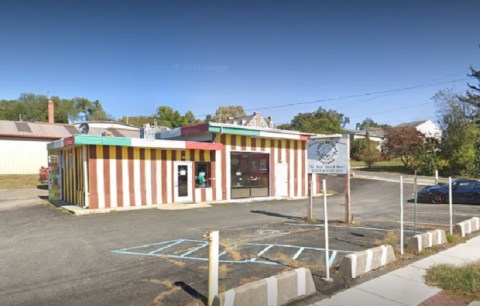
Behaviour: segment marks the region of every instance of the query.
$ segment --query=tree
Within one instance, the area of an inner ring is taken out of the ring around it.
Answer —
[[[224,122],[228,120],[228,119],[232,117],[234,118],[239,117],[246,116],[243,106],[239,105],[233,105],[231,106],[221,106],[217,109],[213,118],[214,123],[215,122]]]
[[[475,85],[468,84],[469,89],[464,96],[458,96],[461,101],[466,103],[473,107],[474,111],[470,117],[471,120],[479,124],[480,124],[480,70],[476,70],[472,67],[469,68],[471,72],[468,76],[475,78],[479,85],[475,86]]]
[[[440,146],[440,157],[447,161],[442,174],[451,175],[480,176],[480,128],[478,124],[475,120],[476,107],[457,94],[447,91],[439,91],[433,98],[437,107],[443,132],[442,140]]]
[[[365,147],[360,151],[359,158],[362,161],[366,164],[368,168],[371,168],[373,164],[381,160],[381,153],[378,148],[379,143],[375,141],[365,141]]]
[[[394,157],[399,157],[406,168],[413,170],[412,166],[412,162],[418,157],[422,150],[423,145],[425,142],[425,138],[422,133],[416,130],[416,128],[408,126],[398,126],[396,127],[389,127],[385,129],[385,140],[382,146],[385,154]]]
[[[104,111],[100,101],[97,100],[93,102],[85,98],[63,99],[57,96],[49,98],[44,95],[38,95],[30,93],[25,93],[20,95],[18,99],[14,100],[2,100],[0,104],[0,119],[7,120],[40,121],[46,122],[48,118],[48,101],[53,100],[55,107],[55,123],[67,123],[71,120],[77,120],[80,113],[88,112],[88,120],[111,120],[111,116]]]
[[[290,127],[294,130],[310,133],[326,134],[331,133],[340,133],[343,131],[342,126],[344,119],[344,115],[333,110],[326,110],[320,107],[319,109],[311,113],[300,113],[295,116],[292,120],[289,127]]]
[[[384,124],[380,124],[371,119],[371,118],[368,117],[361,122],[362,123],[357,123],[356,129],[362,130],[366,130],[368,126],[369,127],[384,128],[388,125]]]
[[[200,120],[195,119],[195,117],[191,111],[187,111],[183,116],[177,111],[168,106],[161,106],[157,108],[157,113],[158,125],[173,128],[181,127],[186,125],[200,122]]]

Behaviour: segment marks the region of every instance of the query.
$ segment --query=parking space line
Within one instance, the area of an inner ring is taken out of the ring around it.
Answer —
[[[208,247],[208,242],[205,242],[204,244],[196,248],[185,253],[180,255],[180,257],[184,257],[193,253],[201,249],[206,247],[207,245]]]
[[[390,231],[394,231],[397,229],[374,228],[376,227],[357,227],[345,226],[341,226],[329,225],[329,228],[336,228],[353,229],[362,230],[362,229],[366,230],[379,231],[384,231],[388,232]],[[288,225],[307,227],[324,227],[324,225],[322,224],[308,224],[290,223],[284,223]],[[404,232],[409,232],[413,233],[415,231],[411,230],[404,230]],[[416,231],[419,232],[419,230]]]
[[[173,243],[158,249],[150,252],[147,254],[151,255],[163,250],[179,244],[185,241],[182,239],[179,240]]]
[[[208,257],[203,257],[189,256],[192,254],[208,246],[208,242],[201,240],[177,239],[179,240],[174,240],[131,247],[112,251],[112,253],[142,256],[151,256],[176,259],[184,259],[200,261],[208,261]],[[281,265],[281,263],[274,260],[267,260],[269,259],[262,260],[260,257],[269,251],[273,247],[297,249],[295,254],[293,255],[292,259],[297,260],[305,250],[310,250],[322,252],[326,250],[322,248],[307,247],[281,244],[246,243],[240,246],[262,246],[263,248],[256,256],[255,258],[249,258],[241,260],[234,260],[220,259],[220,257],[227,255],[227,251],[223,250],[219,255],[219,262],[224,263],[251,263],[271,265]],[[199,243],[200,245],[179,255],[164,253],[159,253],[159,252],[178,245],[189,242]],[[332,254],[329,265],[331,266],[338,253],[352,253],[352,251],[332,250]],[[142,252],[142,249],[154,246],[159,246],[163,246],[153,251],[147,252],[146,250]]]
[[[329,267],[332,267],[333,264],[337,255],[337,251],[332,251],[332,254],[330,255],[329,262]]]
[[[301,247],[292,258],[294,260],[296,260],[298,258],[305,248],[303,247]]]

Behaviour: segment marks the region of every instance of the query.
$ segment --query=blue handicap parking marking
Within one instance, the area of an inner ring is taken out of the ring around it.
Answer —
[[[204,240],[177,239],[131,247],[111,251],[117,254],[121,254],[143,256],[151,256],[167,258],[202,261],[208,261],[208,242]],[[235,247],[247,254],[246,258],[239,260],[232,259],[226,250],[221,250],[219,254],[219,263],[251,263],[271,265],[278,265],[281,263],[266,259],[269,253],[273,256],[277,253],[285,254],[293,260],[301,260],[302,256],[306,254],[322,257],[326,249],[310,247],[281,244],[246,243]],[[330,250],[330,258],[329,267],[334,263],[337,254],[342,253],[347,254],[353,252],[340,250]]]

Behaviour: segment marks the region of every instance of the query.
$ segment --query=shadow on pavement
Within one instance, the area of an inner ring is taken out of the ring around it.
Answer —
[[[182,281],[177,281],[179,282],[175,282],[174,285],[179,287],[191,296],[196,299],[200,300],[206,305],[208,304],[208,300],[206,296],[200,293],[195,289],[190,286],[184,282]]]
[[[259,210],[252,210],[249,212],[254,213],[262,214],[275,217],[284,218],[291,220],[303,220],[303,218],[302,217],[290,216],[277,213],[265,211]]]

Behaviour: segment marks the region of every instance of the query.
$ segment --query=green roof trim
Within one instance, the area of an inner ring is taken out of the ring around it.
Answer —
[[[222,133],[235,135],[254,136],[260,136],[260,131],[256,130],[245,129],[237,128],[225,127],[209,126],[209,127],[208,131],[214,133]]]
[[[102,145],[123,146],[127,146],[127,147],[131,146],[131,138],[121,137],[98,136],[80,135],[75,135],[74,142],[75,145]]]

